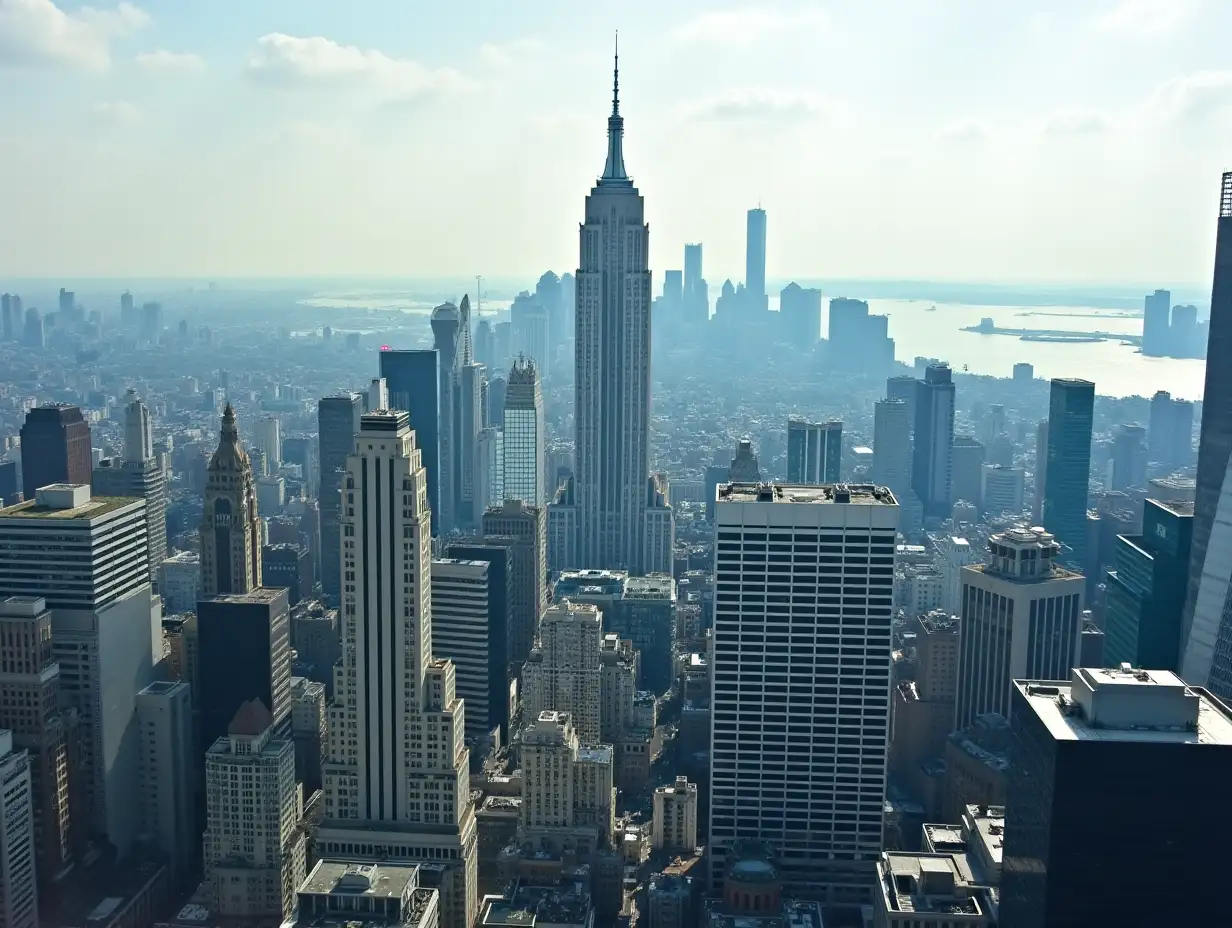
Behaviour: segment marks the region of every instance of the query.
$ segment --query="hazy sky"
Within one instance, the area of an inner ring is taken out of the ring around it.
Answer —
[[[626,163],[646,198],[657,290],[663,269],[681,267],[684,241],[704,241],[707,278],[743,278],[744,210],[760,202],[769,212],[769,276],[1209,283],[1219,174],[1232,165],[1232,3],[1227,0],[1018,0],[922,0],[728,5],[640,0],[601,5],[565,0],[430,2],[399,0],[94,0],[0,0],[0,274],[85,276],[526,275],[574,268],[583,198],[603,164],[613,29],[620,28]]]

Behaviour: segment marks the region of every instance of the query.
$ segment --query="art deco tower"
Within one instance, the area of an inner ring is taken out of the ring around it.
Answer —
[[[469,928],[477,909],[477,830],[468,777],[464,703],[456,694],[454,663],[433,658],[430,514],[425,467],[406,412],[383,410],[364,415],[342,485],[342,659],[334,668],[335,698],[328,711],[328,754],[323,769],[325,809],[315,844],[319,855],[431,863],[431,876],[441,893],[441,928]]]
[[[234,409],[228,402],[223,413],[219,446],[208,467],[201,531],[201,595],[203,599],[230,593],[247,593],[260,586],[262,549],[253,475],[249,457],[239,441]]]
[[[576,281],[575,387],[576,432],[576,482],[579,559],[589,567],[640,570],[643,553],[644,504],[649,448],[651,309],[651,275],[648,265],[648,227],[644,219],[644,201],[626,172],[622,152],[623,120],[619,113],[617,57],[611,114],[608,120],[608,148],[605,168],[585,201],[585,220],[580,229],[580,253]]]

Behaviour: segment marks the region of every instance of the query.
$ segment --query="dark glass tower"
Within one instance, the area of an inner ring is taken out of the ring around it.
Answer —
[[[1188,651],[1196,600],[1217,506],[1232,450],[1232,365],[1227,360],[1232,357],[1232,171],[1222,175],[1210,314],[1206,371],[1199,447],[1193,535],[1183,633],[1183,653]],[[1216,656],[1210,671],[1211,688],[1226,694],[1232,690],[1232,667],[1224,666],[1219,672],[1229,681],[1229,689],[1221,691],[1214,681],[1218,666],[1232,662],[1225,647],[1225,661]],[[1224,619],[1218,637],[1225,639],[1232,633],[1231,622]],[[1206,684],[1206,678],[1192,682]]]
[[[1063,545],[1062,562],[1083,571],[1087,542],[1087,510],[1094,399],[1094,383],[1086,380],[1057,378],[1052,380],[1048,424],[1047,463],[1043,518],[1044,526]]]
[[[386,380],[390,404],[394,409],[407,411],[426,472],[429,506],[433,514],[432,529],[434,534],[440,531],[438,515],[440,511],[440,380],[438,351],[433,350],[385,350],[380,353],[380,376]]]
[[[20,431],[24,498],[33,501],[38,487],[56,483],[90,485],[92,475],[91,432],[78,407],[64,404],[51,404],[31,409]]]
[[[344,477],[347,457],[354,452],[355,437],[362,409],[359,395],[354,392],[321,398],[318,407],[319,466],[320,470],[319,500],[321,542],[321,573],[323,598],[332,606],[340,605],[341,585],[340,537],[341,485]]]
[[[926,370],[924,379],[916,382],[914,412],[914,442],[912,472],[912,488],[923,505],[925,516],[944,517],[949,515],[951,504],[954,428],[955,392],[951,370],[948,365],[929,365]]]

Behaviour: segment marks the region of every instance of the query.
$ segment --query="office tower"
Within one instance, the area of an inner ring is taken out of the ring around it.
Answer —
[[[692,854],[698,846],[697,835],[697,807],[698,803],[697,784],[689,782],[686,776],[677,776],[673,785],[667,785],[656,788],[653,794],[652,817],[652,846],[657,850]]]
[[[953,461],[955,390],[949,365],[939,364],[927,366],[924,379],[916,382],[912,488],[922,503],[926,516],[948,517],[952,500],[952,467]]]
[[[276,474],[282,462],[281,431],[280,422],[276,417],[266,416],[258,420],[256,432],[256,447],[264,456],[266,474]]]
[[[136,327],[135,304],[133,296],[130,291],[125,290],[120,297],[120,327],[127,329]]]
[[[622,151],[623,119],[619,113],[617,70],[614,74],[612,112],[608,122],[608,152],[604,170],[586,199],[585,220],[580,232],[575,351],[576,491],[580,558],[587,566],[638,569],[643,552],[644,519],[642,506],[649,463],[651,273],[648,264],[648,226],[644,220],[644,202],[625,170]]]
[[[467,707],[466,738],[480,745],[492,730],[488,723],[492,698],[489,646],[491,621],[489,564],[485,561],[449,559],[433,559],[431,569],[433,657],[452,661],[455,669],[456,691]]]
[[[579,837],[587,830],[593,830],[588,840],[579,842],[596,850],[609,846],[612,837],[615,791],[613,787],[612,750],[610,745],[587,744],[575,726],[573,717],[565,711],[546,710],[535,715],[522,733],[522,753],[524,780],[523,800],[520,810],[521,831],[534,842],[551,846],[571,831]]]
[[[294,910],[295,892],[304,879],[306,866],[305,833],[299,826],[302,813],[302,792],[295,778],[295,754],[292,740],[278,732],[268,710],[258,699],[245,703],[228,723],[225,734],[210,745],[205,758],[207,821],[203,844],[205,883],[212,902],[210,908],[214,917],[250,919],[259,923],[275,923],[290,918]],[[239,802],[238,791],[247,793],[252,802]]]
[[[335,606],[341,602],[340,577],[341,549],[339,531],[339,523],[341,504],[341,486],[347,458],[352,449],[361,414],[360,397],[353,392],[321,398],[318,405],[318,418],[320,483],[321,561],[322,592],[326,601]]]
[[[881,842],[888,737],[893,571],[899,505],[885,489],[865,485],[808,487],[776,484],[762,487],[732,484],[720,486],[716,511],[716,590],[713,647],[713,715],[710,838],[714,875],[721,874],[741,841],[770,842],[778,851],[785,889],[851,901],[865,898]],[[786,650],[775,642],[791,635],[814,638],[815,647]],[[756,592],[772,577],[775,590],[792,590],[792,604],[776,593],[759,603]],[[791,565],[773,563],[766,547],[792,549]],[[841,570],[827,562],[835,548],[843,545],[847,561]]]
[[[1024,362],[1019,362],[1014,364],[1012,371],[1012,379],[1015,384],[1028,384],[1034,380],[1034,369],[1032,364]]]
[[[666,270],[664,274],[661,300],[668,316],[668,320],[674,325],[680,321],[684,295],[683,274],[681,270]]]
[[[13,330],[12,321],[10,313],[12,296],[7,292],[0,295],[0,339],[7,341],[11,340],[13,336]]]
[[[510,369],[503,418],[503,494],[506,499],[516,499],[537,506],[544,502],[543,495],[544,439],[543,402],[538,372],[534,361],[519,357]]]
[[[193,715],[190,685],[184,681],[155,681],[140,691],[136,698],[136,721],[140,746],[139,779],[142,802],[140,812],[141,830],[168,859],[174,883],[178,883],[191,874],[198,850],[198,833],[196,829],[193,799],[197,771],[193,753]]]
[[[61,404],[50,404],[30,409],[20,431],[24,498],[33,501],[38,487],[54,484],[90,484],[92,468],[90,431],[79,407]]]
[[[87,485],[54,485],[41,488],[34,499],[0,511],[0,596],[42,597],[51,611],[53,657],[59,662],[65,706],[76,710],[80,723],[78,774],[90,816],[81,834],[103,835],[125,854],[138,834],[137,742],[130,734],[137,692],[154,679],[154,642],[160,635],[161,609],[149,582],[143,501],[134,498],[92,497]]]
[[[391,404],[394,409],[407,411],[415,435],[416,447],[420,452],[427,475],[428,505],[433,514],[440,513],[440,364],[438,352],[434,349],[405,351],[385,350],[380,352],[380,374],[387,382]],[[433,532],[439,532],[440,528],[435,519],[432,526]]]
[[[502,429],[494,427],[485,427],[478,432],[476,443],[474,492],[474,507],[481,511],[493,506],[500,506],[504,499],[504,445]]]
[[[202,600],[197,607],[197,677],[195,684],[199,705],[201,743],[207,745],[224,736],[231,719],[242,705],[254,699],[269,707],[274,724],[282,729],[291,712],[289,691],[291,671],[289,608],[286,589],[257,588],[243,594],[226,594]]]
[[[453,415],[456,452],[454,458],[456,473],[454,484],[457,498],[455,510],[459,525],[468,530],[477,527],[487,503],[476,496],[478,449],[478,434],[485,425],[482,400],[487,375],[485,366],[475,362],[470,327],[470,306],[468,296],[464,295],[460,305],[458,347],[455,357],[455,369]]]
[[[0,462],[0,506],[15,504],[18,500],[18,494],[20,490],[16,461]]]
[[[511,330],[511,354],[516,358],[520,357],[533,361],[541,376],[546,377],[550,368],[551,352],[550,321],[547,308],[536,297],[532,297],[527,291],[522,291],[514,301],[510,308]]]
[[[204,507],[200,531],[202,582],[202,596],[208,598],[223,594],[245,594],[261,585],[261,555],[260,524],[252,469],[248,454],[239,441],[234,409],[228,402],[223,413],[219,445],[208,465]]]
[[[1170,332],[1171,292],[1164,290],[1157,290],[1152,294],[1148,294],[1144,300],[1144,313],[1142,347],[1142,354],[1150,356],[1166,356],[1171,353]]]
[[[512,549],[503,546],[474,543],[452,544],[446,548],[446,557],[460,561],[486,564],[486,594],[488,611],[482,653],[486,659],[484,697],[466,702],[468,720],[473,716],[488,734],[498,729],[500,744],[507,743],[509,735],[510,696],[507,630],[510,606],[513,596]],[[440,639],[434,619],[434,642]]]
[[[156,302],[146,302],[141,306],[140,329],[140,338],[145,341],[157,343],[164,327],[162,305]]]
[[[813,423],[793,417],[789,419],[787,430],[787,478],[790,483],[807,484],[837,483],[840,479],[842,452],[842,422],[834,420],[823,423]]]
[[[1148,453],[1146,428],[1136,424],[1123,424],[1118,426],[1113,436],[1110,459],[1110,480],[1107,488],[1114,490],[1121,490],[1131,488],[1146,488],[1147,466]]]
[[[766,280],[766,212],[759,207],[748,211],[746,234],[746,255],[745,294],[749,311],[765,311],[767,307]]]
[[[13,732],[0,729],[0,820],[5,824],[0,833],[0,923],[7,928],[37,928],[39,923],[35,865],[35,839],[33,827],[33,807],[29,759],[25,751],[14,748]]]
[[[899,375],[887,379],[886,398],[890,400],[899,400],[905,403],[908,409],[908,416],[909,432],[914,429],[918,379],[911,375]]]
[[[761,476],[757,457],[752,448],[751,440],[746,438],[738,441],[736,454],[732,459],[728,468],[729,480],[733,482],[754,483],[760,482]]]
[[[512,597],[509,608],[507,652],[510,664],[519,665],[526,660],[533,643],[540,616],[548,603],[548,591],[546,581],[547,539],[546,508],[531,506],[516,500],[506,500],[500,508],[491,508],[484,514],[482,528],[486,543],[509,547],[512,567]]]
[[[686,325],[696,332],[710,320],[710,304],[707,284],[703,277],[703,247],[701,243],[685,244],[683,286],[683,309]]]
[[[291,716],[291,733],[295,750],[295,778],[303,785],[304,795],[310,796],[322,787],[321,765],[325,755],[327,740],[326,688],[324,684],[303,677],[293,676],[290,682]]]
[[[1152,397],[1147,436],[1149,462],[1165,473],[1191,465],[1193,460],[1192,441],[1194,406],[1192,402],[1172,398],[1166,391],[1159,391]]]
[[[1179,812],[1197,797],[1219,796],[1232,775],[1232,714],[1222,702],[1164,670],[1076,669],[1059,680],[1016,680],[1013,691],[1014,763],[1010,766],[1005,822],[999,922],[1007,928],[1087,924],[1141,926],[1202,924],[1227,903],[1221,880],[1194,880],[1194,865],[1211,853],[1211,817]],[[1123,826],[1131,821],[1133,834],[1127,839]],[[1096,874],[1115,874],[1115,879],[1101,879]]]
[[[262,586],[270,588],[286,588],[289,606],[294,606],[303,600],[311,598],[313,588],[311,563],[307,549],[299,544],[282,543],[274,545],[265,545],[262,550]]]
[[[1042,420],[1037,423],[1035,440],[1034,477],[1034,492],[1032,516],[1033,524],[1038,525],[1043,523],[1046,491],[1048,454],[1048,420]]]
[[[1025,472],[1021,467],[1017,467],[986,463],[981,466],[980,511],[990,515],[999,515],[1003,513],[1022,514],[1025,503]]]
[[[1062,561],[1079,566],[1085,563],[1087,523],[1087,509],[1094,397],[1094,383],[1085,380],[1056,378],[1051,381],[1050,405],[1048,422],[1046,487],[1044,496],[1043,523],[1063,547]]]
[[[951,448],[951,484],[950,497],[953,502],[962,500],[977,506],[981,503],[980,491],[981,487],[981,471],[986,459],[986,447],[970,435],[954,436]]]
[[[436,531],[446,533],[452,531],[456,523],[455,511],[457,500],[455,481],[457,475],[453,409],[456,357],[460,319],[457,306],[450,301],[433,308],[430,322],[434,340],[434,349],[439,359],[437,392],[438,400],[438,441],[439,465],[435,501],[433,510]],[[397,405],[401,409],[410,407]]]
[[[990,712],[1009,717],[1011,682],[1022,677],[1062,679],[1078,658],[1082,626],[1084,577],[1057,564],[1061,549],[1054,536],[1039,528],[1019,527],[990,536],[986,563],[962,568],[961,639],[954,729],[968,728],[977,716]]]
[[[826,355],[828,367],[833,371],[877,375],[887,369],[894,362],[894,340],[888,337],[888,317],[884,315],[870,315],[867,302],[848,298],[833,298],[829,305],[829,323]]]
[[[600,612],[593,604],[566,601],[549,606],[542,615],[536,643],[522,669],[522,695],[525,717],[536,718],[540,712],[554,710],[571,713],[575,723],[579,738],[590,743],[600,740],[601,667],[602,625]]]
[[[31,306],[26,312],[23,330],[23,343],[26,347],[41,349],[45,347],[45,333],[44,324],[38,310]]]
[[[1232,370],[1224,363],[1207,364],[1206,369],[1198,460],[1195,518],[1183,634],[1185,651],[1182,676],[1198,684],[1209,680],[1208,686],[1222,699],[1232,695],[1232,623],[1222,620],[1222,604],[1198,621],[1195,609],[1205,568],[1221,578],[1226,586],[1230,568],[1225,561],[1206,567],[1206,556],[1232,450]],[[1207,352],[1211,359],[1227,359],[1232,338],[1232,171],[1222,176]]]
[[[873,481],[890,489],[902,504],[910,488],[912,474],[911,433],[910,407],[906,402],[896,399],[886,399],[876,402],[874,412],[874,442]]]
[[[936,607],[951,615],[957,615],[961,607],[962,585],[962,569],[979,560],[979,556],[966,538],[953,535],[947,535],[937,540],[936,549],[938,566],[942,576],[942,590]]]
[[[99,495],[137,497],[145,500],[147,546],[150,575],[154,577],[167,554],[166,512],[167,494],[167,477],[158,459],[154,457],[148,409],[133,390],[128,390],[125,412],[125,448],[123,461],[110,460],[102,461],[92,472],[93,491]]]
[[[159,565],[158,578],[158,588],[160,597],[163,601],[164,613],[170,615],[195,611],[197,602],[200,598],[201,584],[200,556],[195,552],[177,552]]]
[[[550,574],[578,568],[577,537],[577,513],[574,489],[574,478],[570,475],[558,489],[553,499],[547,508],[547,569]]]
[[[641,570],[647,573],[672,573],[675,538],[674,511],[669,502],[670,490],[667,475],[658,471],[648,477],[644,510],[643,551],[641,559]]]
[[[780,292],[780,324],[786,341],[801,348],[812,349],[820,338],[821,291],[817,289],[806,289],[793,282]]]
[[[464,742],[465,710],[456,693],[454,664],[433,657],[430,516],[425,465],[406,411],[386,411],[364,415],[344,480],[343,549],[344,589],[341,615],[344,659],[335,666],[334,700],[328,710],[328,755],[323,767],[325,812],[317,833],[317,855],[433,862],[438,868],[442,927],[468,928],[477,909],[476,823],[468,782],[469,751]]]
[[[960,633],[958,618],[939,611],[920,616],[908,623],[908,629],[915,632],[915,679],[899,682],[893,690],[893,739],[890,756],[893,769],[908,785],[914,785],[921,764],[942,755],[954,718]]]
[[[86,822],[74,819],[84,812],[77,801],[80,774],[75,763],[79,736],[77,711],[61,706],[60,668],[53,655],[52,617],[42,597],[12,596],[0,598],[0,665],[6,669],[0,679],[0,729],[11,730],[14,747],[29,754],[38,877],[46,884],[62,876],[72,865],[77,836],[74,827],[86,830]]]
[[[507,379],[502,376],[494,376],[488,383],[488,411],[487,426],[499,428],[503,425],[503,415],[507,386]],[[508,368],[503,367],[492,370],[504,370]]]
[[[1119,666],[1123,661],[1142,669],[1179,670],[1182,613],[1186,592],[1194,516],[1193,502],[1168,502],[1146,499],[1141,533],[1117,536],[1113,568],[1107,572],[1107,604],[1104,617],[1104,666]]]

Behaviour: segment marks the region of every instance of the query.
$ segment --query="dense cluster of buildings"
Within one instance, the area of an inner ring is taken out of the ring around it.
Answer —
[[[898,365],[886,318],[858,299],[830,300],[828,338],[820,339],[821,292],[788,285],[773,324],[785,367],[767,376],[732,365],[729,395],[696,375],[700,354],[724,355],[767,324],[766,212],[749,211],[745,283],[726,283],[712,319],[697,243],[652,299],[644,202],[625,167],[618,87],[614,87],[605,166],[585,202],[576,275],[545,276],[498,314],[444,301],[417,323],[415,346],[360,352],[361,333],[261,336],[253,355],[225,327],[165,330],[161,306],[124,295],[114,336],[66,290],[48,315],[3,296],[0,350],[15,372],[0,398],[0,925],[89,924],[95,928],[304,926],[582,928],[643,920],[651,928],[1116,924],[1198,924],[1221,904],[1218,881],[1192,879],[1194,861],[1212,859],[1223,812],[1187,817],[1166,796],[1215,796],[1232,771],[1232,625],[1225,608],[1232,579],[1232,372],[1210,366],[1195,461],[1193,405],[1165,394],[1119,402],[1097,397],[1089,379],[979,381],[929,357]],[[1232,336],[1232,174],[1224,176],[1210,332],[1216,350]],[[1196,321],[1163,290],[1148,298],[1145,353],[1193,353]],[[39,356],[76,358],[76,368],[39,373],[22,358]],[[218,371],[217,337],[245,367]],[[666,373],[651,372],[652,346],[671,358]]]

